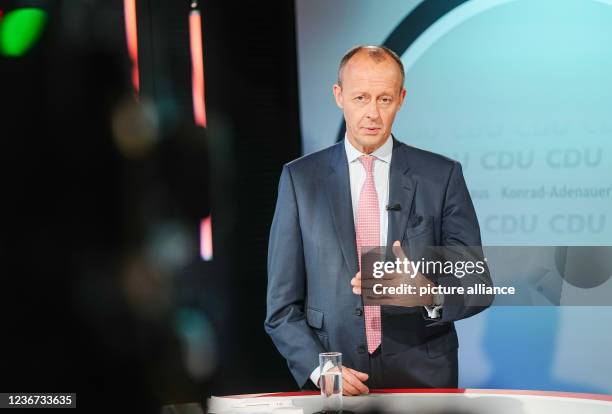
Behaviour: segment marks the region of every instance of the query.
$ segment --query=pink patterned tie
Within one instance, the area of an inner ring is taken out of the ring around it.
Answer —
[[[361,251],[362,247],[370,247],[379,246],[380,242],[380,209],[374,180],[373,171],[375,157],[367,155],[362,155],[360,160],[366,171],[366,179],[362,187],[359,199],[357,211],[356,239],[358,252],[359,267],[361,270]],[[369,354],[372,353],[377,349],[381,342],[381,313],[380,306],[364,306],[366,335]]]

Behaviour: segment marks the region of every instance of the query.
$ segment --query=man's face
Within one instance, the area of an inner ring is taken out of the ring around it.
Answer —
[[[364,52],[358,52],[347,63],[342,72],[342,88],[335,83],[333,90],[337,105],[343,110],[345,120],[348,139],[357,149],[365,153],[371,153],[383,144],[390,135],[395,116],[403,102],[406,92],[402,85],[401,73],[396,63],[389,56],[380,62],[375,61]]]

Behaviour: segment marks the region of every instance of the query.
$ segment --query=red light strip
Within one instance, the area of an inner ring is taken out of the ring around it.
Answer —
[[[209,215],[201,221],[200,228],[200,253],[203,260],[207,261],[211,261],[213,257],[212,229],[212,224],[211,215]]]
[[[388,394],[392,393],[411,394],[467,394],[472,395],[476,394],[499,395],[536,396],[558,398],[567,398],[584,399],[600,401],[612,401],[612,395],[600,394],[567,392],[511,389],[465,389],[461,388],[433,389],[370,389],[370,394]],[[294,392],[281,392],[258,394],[250,394],[226,396],[222,398],[235,398],[274,397],[305,396],[311,396],[320,395],[320,392],[314,391],[296,391]]]
[[[193,8],[189,15],[190,46],[192,69],[192,95],[194,118],[195,124],[205,128],[207,123],[205,101],[204,63],[203,52],[202,25],[202,21],[200,11],[194,8],[198,5],[194,3]],[[200,253],[203,260],[207,261],[211,261],[213,257],[212,222],[211,214],[201,221],[200,230]]]
[[[134,89],[138,94],[139,90],[139,76],[138,53],[137,21],[136,8],[136,0],[124,0],[124,10],[126,33],[128,53],[130,59],[132,63],[132,71],[131,76]]]
[[[192,69],[192,92],[194,116],[196,125],[206,127],[205,94],[203,52],[202,25],[201,16],[199,10],[192,10],[189,15],[190,42]]]

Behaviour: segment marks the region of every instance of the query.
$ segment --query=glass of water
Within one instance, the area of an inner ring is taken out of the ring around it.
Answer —
[[[329,413],[342,412],[342,354],[338,352],[319,353],[320,371],[320,379],[319,383],[323,402],[323,412]]]

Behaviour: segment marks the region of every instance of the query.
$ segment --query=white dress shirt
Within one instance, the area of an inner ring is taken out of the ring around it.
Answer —
[[[369,155],[374,156],[373,169],[374,181],[379,203],[380,219],[380,246],[386,246],[387,242],[388,226],[388,212],[386,208],[388,204],[389,190],[389,176],[393,146],[393,140],[390,135],[383,145]],[[363,165],[359,159],[362,155],[366,155],[353,146],[345,134],[344,144],[349,168],[350,186],[354,221],[356,226],[357,215],[357,211],[361,189],[366,179],[366,171]],[[430,318],[438,318],[441,306],[424,306]],[[311,374],[310,378],[314,384],[318,386],[320,376],[319,367],[316,367]]]

